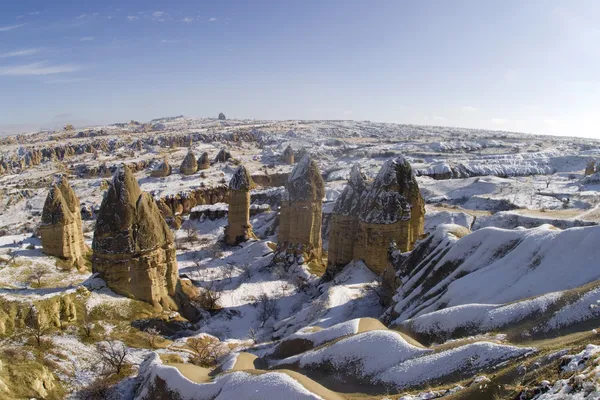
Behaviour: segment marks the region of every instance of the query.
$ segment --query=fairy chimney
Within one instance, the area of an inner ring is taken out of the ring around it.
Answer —
[[[191,150],[186,154],[186,155],[182,162],[180,166],[180,173],[181,173],[185,175],[190,175],[194,174],[198,170],[198,166],[197,161],[194,155]]]
[[[202,170],[210,168],[210,161],[209,156],[207,152],[204,152],[197,161],[198,166],[198,170]]]
[[[152,196],[147,193],[142,192],[131,170],[126,166],[121,166],[115,173],[111,183],[104,197],[99,212],[93,242],[93,271],[100,275],[111,289],[117,293],[153,304],[158,309],[178,310],[181,305],[180,285],[173,235],[162,216]]]
[[[282,198],[278,239],[278,252],[282,255],[294,255],[306,262],[313,260],[321,261],[322,251],[321,225],[322,221],[322,202],[325,192],[323,179],[317,164],[306,155],[295,167],[288,178],[286,189]]]
[[[293,165],[295,160],[294,159],[294,154],[293,150],[289,144],[284,151],[283,154],[283,162],[289,165]]]
[[[230,197],[228,215],[228,225],[225,230],[226,240],[227,244],[231,245],[235,245],[252,238],[256,238],[252,231],[252,226],[250,223],[250,190],[253,186],[253,182],[251,177],[246,168],[241,164],[234,174],[229,184],[230,192]]]
[[[85,265],[84,256],[90,251],[83,239],[82,227],[82,223],[80,211],[80,202],[64,176],[54,182],[51,186],[43,208],[41,225],[39,230],[40,232],[43,250],[46,254],[60,258],[80,268]]]
[[[331,228],[329,236],[328,258],[327,269],[324,278],[329,280],[342,268],[354,259],[354,251],[359,222],[358,214],[360,209],[360,200],[362,195],[366,188],[366,179],[358,164],[355,164],[351,170],[347,185],[337,199],[333,209],[331,220]]]
[[[403,252],[411,250],[419,236],[423,233],[424,223],[424,202],[420,194],[415,176],[409,163],[402,156],[394,160],[388,160],[382,167],[370,188],[363,192],[360,200],[359,221],[354,251],[354,259],[362,259],[370,269],[379,274],[387,268],[389,244],[395,242],[399,250]]]
[[[165,177],[170,175],[172,171],[172,169],[170,165],[166,159],[160,162],[156,163],[152,166],[151,175],[153,177]]]
[[[230,152],[224,149],[221,149],[217,155],[215,159],[215,162],[225,162],[232,158],[232,156]]]
[[[585,176],[591,175],[595,173],[596,165],[595,166],[595,161],[592,159],[587,162],[584,174],[585,174]]]

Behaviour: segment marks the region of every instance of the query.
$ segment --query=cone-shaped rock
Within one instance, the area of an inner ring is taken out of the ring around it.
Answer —
[[[165,177],[170,175],[172,171],[171,167],[167,160],[166,159],[152,166],[151,175],[153,177]]]
[[[67,261],[79,267],[85,266],[84,255],[88,253],[90,249],[84,244],[82,229],[82,223],[80,211],[80,202],[64,176],[63,176],[51,186],[43,208],[40,232],[43,250],[46,254],[58,257]]]
[[[404,252],[412,249],[416,240],[423,233],[424,219],[424,202],[420,194],[416,180],[410,165],[402,156],[394,160],[388,160],[382,167],[369,190],[364,191],[361,197],[359,215],[359,227],[354,252],[354,258],[364,260],[366,265],[377,273],[383,272],[387,266],[390,243],[395,242],[400,250]]]
[[[283,162],[289,165],[290,165],[294,164],[295,160],[294,159],[294,154],[293,150],[289,144],[284,151],[282,156]]]
[[[127,166],[122,166],[116,172],[102,202],[99,212],[93,243],[93,271],[99,273],[111,289],[117,293],[148,302],[156,306],[174,310],[182,306],[179,291],[180,287],[173,236],[154,200],[149,194],[142,192],[133,174]]]
[[[354,259],[354,249],[359,223],[358,215],[361,203],[360,204],[361,197],[366,188],[366,180],[364,175],[361,171],[359,165],[355,164],[352,168],[348,183],[336,201],[333,210],[331,220],[331,228],[329,237],[328,258],[328,265],[324,279],[331,279],[337,272],[347,264]]]
[[[289,177],[284,195],[282,200],[278,241],[278,251],[303,257],[305,262],[312,260],[321,261],[322,247],[321,229],[322,219],[322,201],[325,192],[323,179],[316,163],[310,159],[307,155],[296,165]]]
[[[232,158],[232,156],[230,152],[224,149],[221,149],[217,155],[215,159],[215,162],[225,162]]]
[[[182,162],[180,166],[180,172],[185,175],[191,175],[197,172],[198,168],[198,166],[197,161],[194,155],[190,150],[186,155]]]
[[[586,176],[594,174],[595,170],[595,161],[593,160],[589,160],[586,165],[585,171],[584,173]]]
[[[202,170],[210,168],[210,161],[209,156],[207,152],[204,152],[197,161],[198,166],[198,170]]]
[[[234,174],[229,184],[230,192],[230,196],[228,216],[228,225],[225,230],[226,240],[229,245],[234,245],[255,237],[252,231],[252,226],[250,223],[250,190],[254,185],[251,177],[246,168],[241,164]]]

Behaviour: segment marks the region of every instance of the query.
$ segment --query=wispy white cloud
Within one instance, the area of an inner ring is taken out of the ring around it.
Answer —
[[[33,16],[38,15],[41,13],[38,11],[34,11],[36,12],[29,12],[28,15]]]
[[[167,39],[163,39],[162,38],[161,43],[169,44],[167,43],[177,43],[181,42],[178,40]]]
[[[19,65],[0,67],[0,76],[39,76],[75,72],[81,69],[79,66],[71,64],[65,64],[51,65],[46,62],[48,61],[41,61],[41,62]]]
[[[85,13],[80,15],[74,18],[78,19],[82,19],[86,17],[88,15]]]
[[[12,30],[23,26],[27,24],[24,23],[23,24],[19,24],[7,26],[0,27],[0,32],[3,32]]]
[[[169,14],[163,11],[156,11],[151,14],[151,19],[157,21],[162,22],[169,18]]]
[[[507,121],[506,119],[502,118],[492,118],[491,122],[494,124],[499,125],[505,124]]]
[[[186,17],[182,19],[182,22],[189,23],[190,23],[195,19],[191,17]]]
[[[89,80],[86,78],[50,78],[52,79],[48,79],[44,80],[45,83],[52,84],[64,84],[80,82]]]
[[[130,21],[138,20],[140,18],[137,16],[133,16],[129,15],[131,16],[127,16],[127,20]]]
[[[463,106],[460,108],[464,111],[468,112],[472,112],[477,111],[477,108],[472,106]]]
[[[214,22],[218,20],[217,19],[216,17],[212,17],[211,18],[210,17],[208,21],[210,22]]]
[[[41,49],[37,48],[32,48],[28,49],[24,49],[5,53],[0,54],[0,58],[6,58],[15,57],[28,56],[33,55],[39,53]]]
[[[93,36],[88,36],[86,37],[81,37],[80,40],[81,42],[92,41],[96,38]]]

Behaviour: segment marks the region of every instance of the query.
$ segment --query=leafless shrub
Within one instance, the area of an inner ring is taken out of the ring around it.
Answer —
[[[277,318],[279,314],[279,307],[277,306],[277,302],[273,299],[269,298],[264,292],[258,299],[258,307],[259,315],[258,317],[261,322],[261,326],[264,326],[267,321],[271,318]]]
[[[203,367],[214,367],[217,363],[218,359],[226,353],[226,348],[221,344],[217,338],[209,336],[205,336],[201,337],[187,339],[187,347],[195,353],[191,360],[192,363]]]
[[[102,368],[102,373],[105,375],[119,374],[125,367],[129,365],[129,350],[123,343],[118,341],[109,340],[103,342],[97,343],[96,347],[99,355]]]
[[[194,300],[195,303],[202,308],[209,311],[215,311],[220,309],[219,301],[222,295],[218,284],[213,280],[208,287],[199,289],[199,294]]]
[[[228,280],[231,284],[233,274],[235,271],[235,267],[233,264],[227,263],[223,269],[223,276],[228,279]]]
[[[48,326],[41,322],[35,322],[31,321],[25,328],[26,332],[29,336],[33,338],[37,347],[41,347],[44,342],[44,337],[49,331]]]
[[[252,340],[253,344],[256,344],[258,341],[258,336],[256,330],[252,328],[250,328],[248,332],[248,337]]]

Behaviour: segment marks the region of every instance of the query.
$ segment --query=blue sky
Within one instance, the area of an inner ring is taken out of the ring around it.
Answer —
[[[544,0],[500,1],[334,1],[175,1],[155,0],[133,1],[25,1],[3,1],[0,17],[0,132],[56,126],[68,122],[79,124],[142,120],[171,115],[215,116],[222,110],[228,117],[266,119],[348,119],[456,126],[595,137],[600,138],[600,23],[600,2]]]

